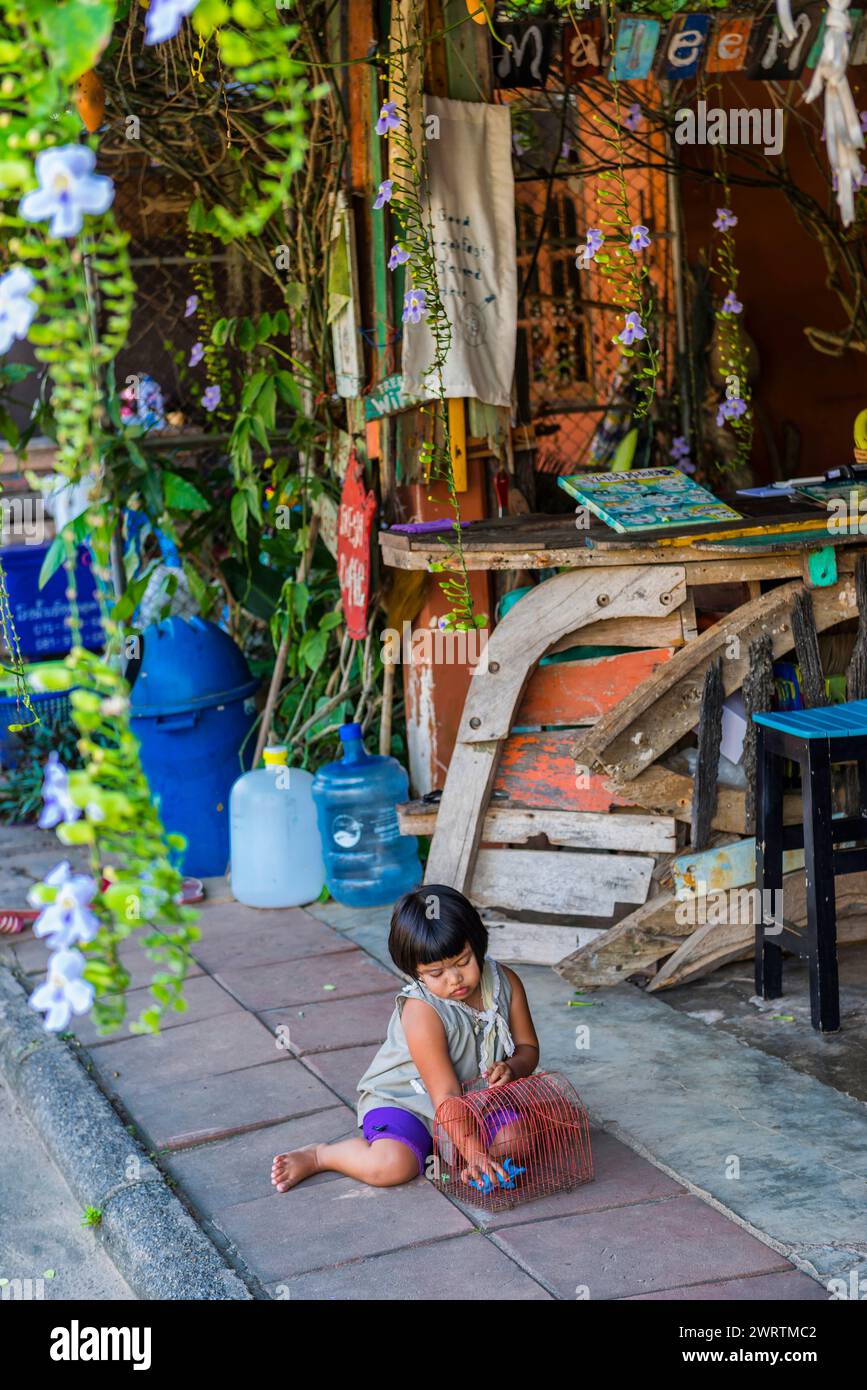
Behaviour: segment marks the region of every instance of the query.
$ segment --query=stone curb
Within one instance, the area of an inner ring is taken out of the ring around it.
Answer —
[[[130,1134],[94,1080],[87,1073],[65,1043],[42,1028],[40,1017],[29,1008],[25,991],[7,966],[0,965],[0,1072],[28,1116],[77,1200],[102,1211],[102,1220],[96,1230],[104,1248],[136,1296],[149,1300],[253,1300],[251,1292],[184,1208],[135,1137]]]

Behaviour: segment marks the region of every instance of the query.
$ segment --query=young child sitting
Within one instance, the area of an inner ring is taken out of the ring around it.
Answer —
[[[388,945],[392,961],[412,981],[398,994],[385,1041],[359,1083],[358,1124],[364,1135],[328,1144],[314,1144],[274,1157],[271,1181],[281,1193],[320,1171],[336,1171],[374,1186],[400,1185],[424,1174],[433,1149],[432,1132],[436,1109],[446,1097],[461,1096],[461,1084],[483,1075],[491,1088],[533,1073],[539,1061],[539,1047],[523,986],[516,973],[487,957],[488,933],[473,905],[459,892],[444,885],[424,885],[403,896],[394,907]],[[519,1118],[506,1108],[488,1116],[485,1125],[486,1146],[464,1123],[449,1125],[449,1132],[466,1162],[462,1180],[494,1184],[510,1176],[488,1153],[498,1132]]]

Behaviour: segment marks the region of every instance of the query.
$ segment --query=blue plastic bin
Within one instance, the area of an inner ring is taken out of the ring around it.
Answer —
[[[62,566],[40,591],[38,581],[48,545],[26,545],[0,548],[0,562],[5,572],[12,616],[24,660],[40,660],[67,653],[71,645],[71,631],[66,621],[71,611],[66,597],[67,577]],[[104,639],[89,552],[83,547],[79,551],[76,572],[76,580],[83,646],[91,650],[102,650]]]
[[[243,762],[239,753],[254,723],[257,680],[252,678],[245,659],[231,638],[214,624],[197,618],[172,617],[146,628],[142,636],[142,659],[131,693],[132,728],[140,742],[142,764],[167,831],[182,834],[189,843],[182,863],[185,873],[202,877],[223,874],[229,861],[229,794],[232,785],[253,757],[253,739],[248,739]]]

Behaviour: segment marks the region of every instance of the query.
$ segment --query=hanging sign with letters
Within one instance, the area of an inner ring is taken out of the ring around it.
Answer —
[[[372,523],[376,508],[375,495],[365,489],[363,469],[353,451],[348,464],[342,489],[337,528],[337,570],[347,634],[355,641],[366,638],[371,569],[370,542]]]

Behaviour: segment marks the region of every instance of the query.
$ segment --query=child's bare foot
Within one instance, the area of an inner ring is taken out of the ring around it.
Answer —
[[[275,1156],[272,1166],[271,1180],[279,1192],[284,1192],[320,1171],[318,1157],[318,1144],[311,1144],[302,1148]]]

